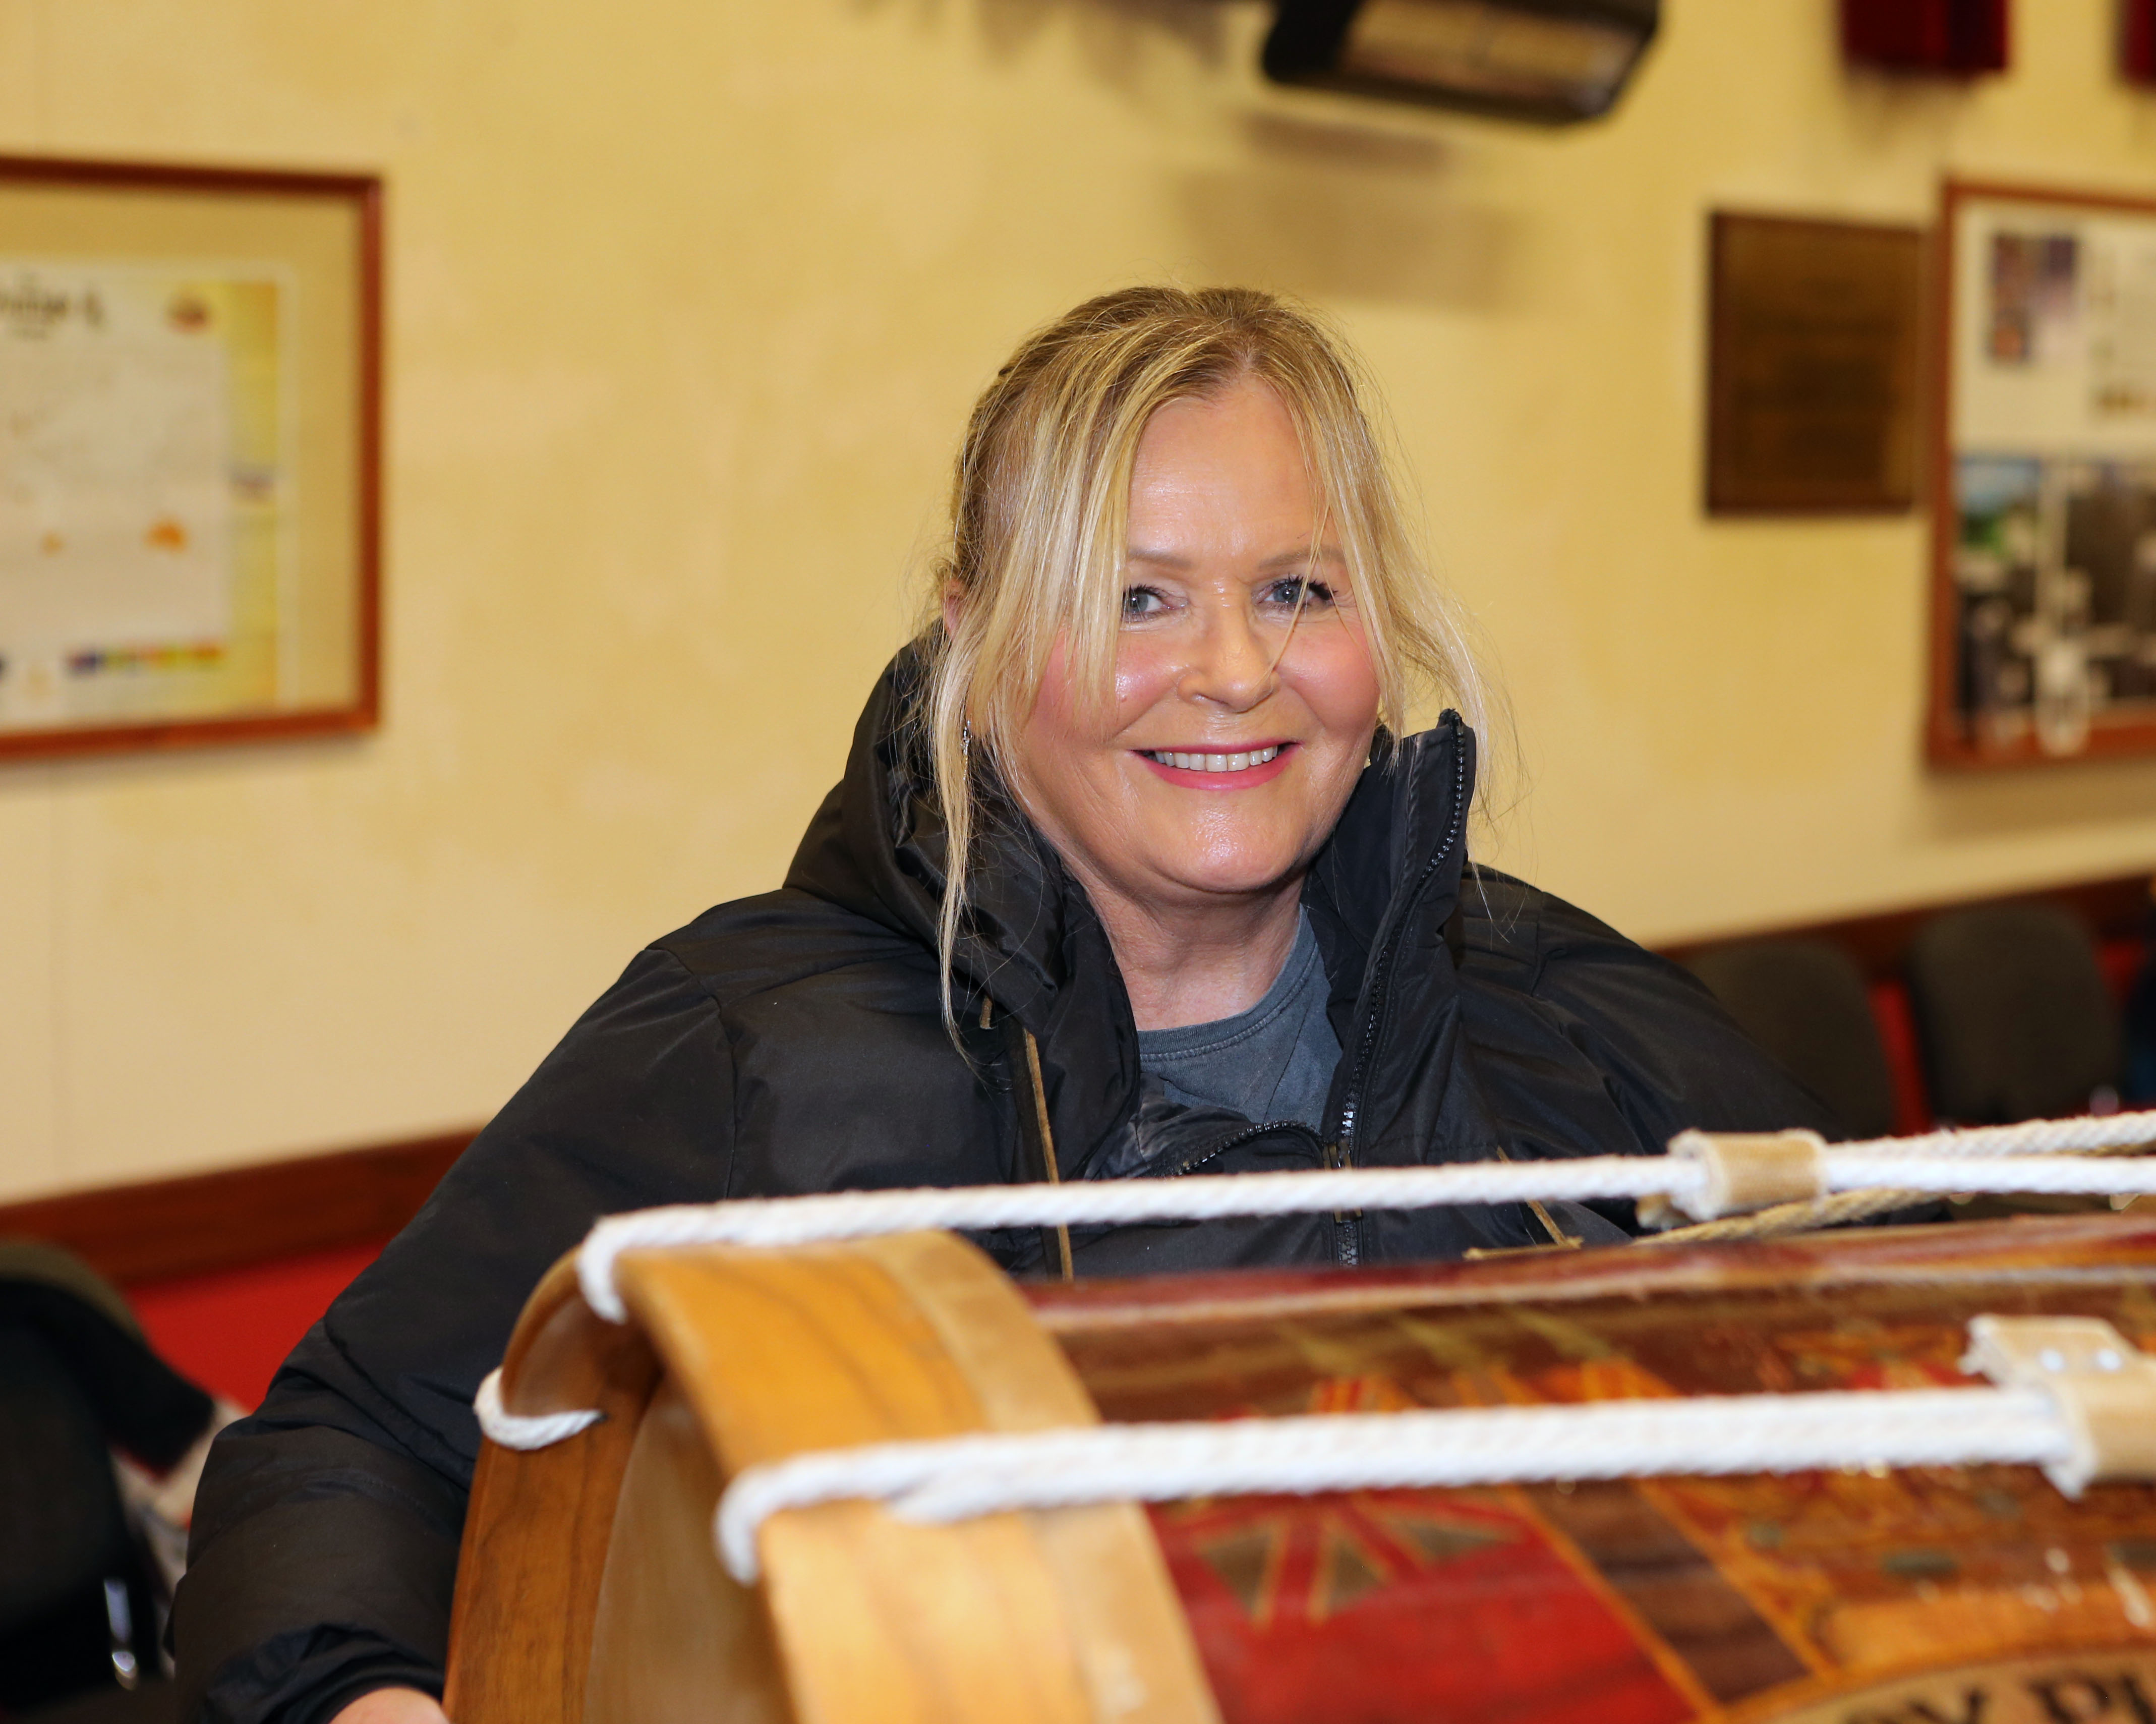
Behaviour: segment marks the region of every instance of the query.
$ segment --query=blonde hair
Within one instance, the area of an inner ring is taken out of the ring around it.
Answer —
[[[1122,598],[1127,509],[1136,449],[1151,416],[1164,404],[1255,382],[1272,391],[1293,422],[1322,512],[1342,553],[1379,687],[1381,721],[1397,736],[1424,697],[1440,696],[1481,728],[1489,704],[1459,613],[1426,574],[1368,406],[1376,393],[1343,344],[1309,311],[1255,289],[1143,286],[1091,300],[1027,337],[975,405],[956,464],[949,544],[937,561],[920,648],[927,667],[916,713],[947,832],[946,882],[938,934],[944,1018],[954,1027],[951,974],[991,772],[1007,785],[1055,641],[1064,639],[1073,687],[1110,698]]]

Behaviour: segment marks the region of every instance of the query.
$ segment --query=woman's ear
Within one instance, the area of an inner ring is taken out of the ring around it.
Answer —
[[[947,638],[957,633],[965,598],[964,589],[959,582],[954,578],[945,582],[942,591],[942,615]]]

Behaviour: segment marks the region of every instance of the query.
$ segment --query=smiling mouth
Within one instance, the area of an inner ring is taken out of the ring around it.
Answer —
[[[1242,752],[1194,752],[1159,750],[1137,751],[1158,764],[1178,769],[1219,773],[1240,772],[1270,762],[1279,753],[1282,745],[1272,745]]]

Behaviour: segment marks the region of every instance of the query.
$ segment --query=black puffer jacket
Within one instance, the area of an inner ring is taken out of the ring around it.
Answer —
[[[951,1046],[940,1018],[933,934],[943,851],[941,824],[893,731],[915,661],[901,654],[862,716],[846,777],[819,811],[781,890],[719,907],[640,954],[457,1163],[427,1208],[295,1350],[259,1413],[219,1439],[204,1480],[175,1626],[186,1716],[311,1724],[366,1689],[398,1680],[439,1688],[463,1508],[480,1439],[470,1403],[540,1274],[603,1213],[659,1203],[845,1188],[991,1183],[1040,1177],[1041,1156],[1019,1027],[1037,1039],[1054,1151],[1065,1179],[1656,1151],[1682,1127],[1829,1126],[1822,1106],[1757,1050],[1691,977],[1563,902],[1486,870],[1462,877],[1474,740],[1453,716],[1368,769],[1303,893],[1332,984],[1330,1012],[1343,1050],[1324,1134],[1173,1105],[1140,1076],[1133,1018],[1101,922],[1046,846],[1012,821],[984,870],[956,972],[972,1065]],[[1502,1208],[1125,1228],[1076,1237],[1082,1275],[1426,1258],[1546,1240],[1548,1227],[1619,1238],[1607,1218]],[[982,1240],[1014,1272],[1039,1270],[1043,1242],[1029,1232]],[[985,993],[998,1024],[976,1029]]]

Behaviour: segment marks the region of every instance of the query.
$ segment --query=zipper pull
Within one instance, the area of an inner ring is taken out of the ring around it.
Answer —
[[[1328,1170],[1345,1170],[1353,1166],[1348,1148],[1343,1141],[1322,1146],[1323,1165]],[[1337,1224],[1344,1226],[1352,1221],[1360,1221],[1363,1211],[1358,1209],[1351,1211],[1335,1210],[1333,1218]]]

